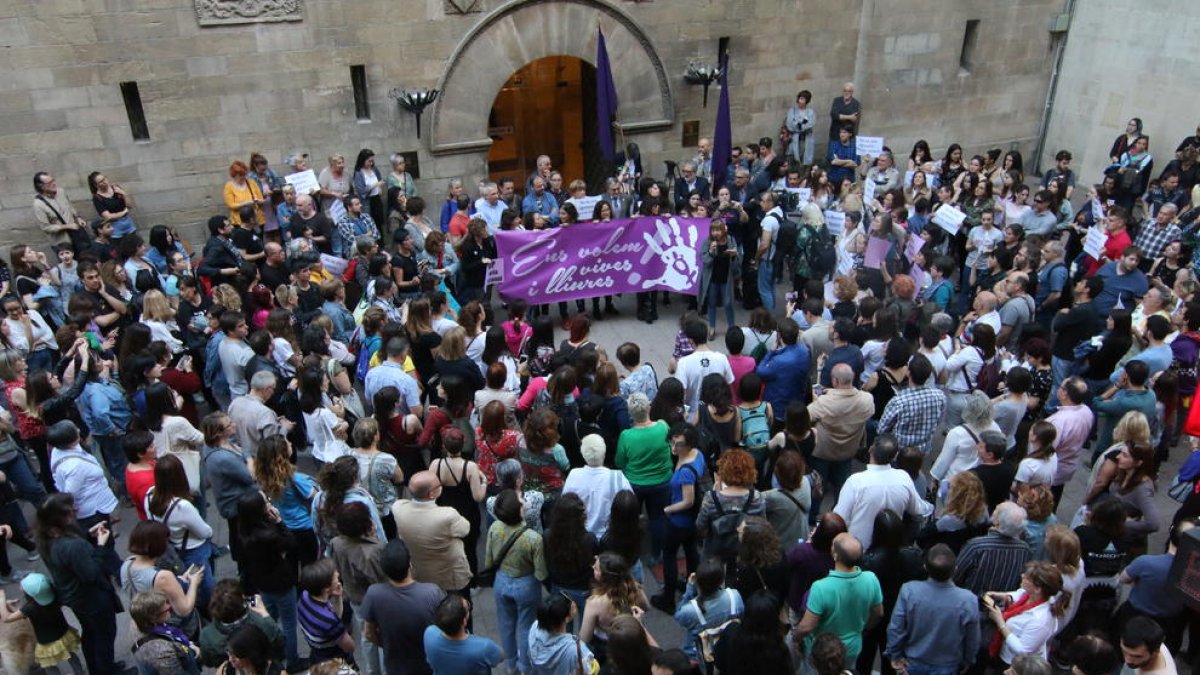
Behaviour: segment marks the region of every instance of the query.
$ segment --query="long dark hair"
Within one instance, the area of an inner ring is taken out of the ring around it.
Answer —
[[[146,412],[143,420],[147,428],[153,432],[161,432],[164,416],[178,416],[179,412],[174,399],[174,392],[165,382],[155,382],[145,389],[145,406]]]
[[[191,495],[191,491],[183,465],[180,459],[172,454],[164,454],[157,459],[154,470],[154,486],[147,510],[148,514],[160,517],[164,515],[174,499],[188,499]]]
[[[512,356],[508,346],[503,327],[497,324],[489,328],[485,334],[485,345],[481,356],[481,360],[484,364],[489,365],[495,362],[501,357],[507,355]]]
[[[545,548],[550,565],[568,574],[588,566],[593,556],[591,536],[586,529],[586,508],[579,496],[573,493],[563,493],[554,503],[551,515],[550,527],[545,536]]]
[[[355,164],[354,169],[355,174],[363,168],[367,160],[375,156],[374,150],[364,148],[359,151]],[[378,174],[378,168],[376,165],[375,170]]]
[[[35,521],[35,534],[42,557],[48,560],[50,556],[49,551],[51,544],[57,539],[69,537],[82,538],[82,533],[76,522],[75,513],[75,498],[71,493],[60,492],[49,495],[38,508]]]
[[[645,532],[640,521],[641,504],[636,495],[630,490],[621,490],[613,499],[611,506],[609,527],[604,538],[607,549],[619,554],[627,560],[630,565],[635,564],[639,557]]]
[[[663,420],[671,426],[678,422],[683,421],[680,411],[684,404],[685,390],[681,381],[674,377],[667,377],[660,383],[659,388],[649,410],[649,418],[654,421]]]
[[[774,593],[764,589],[755,592],[746,599],[740,629],[734,635],[731,654],[737,654],[742,665],[741,672],[762,673],[779,673],[791,671],[790,657],[784,639],[779,620],[781,601]]]
[[[248,550],[257,549],[256,544],[262,542],[273,542],[276,535],[277,527],[267,516],[267,501],[261,490],[251,490],[244,493],[239,500],[237,507],[237,522],[238,532],[241,540]]]
[[[118,354],[118,364],[125,365],[129,356],[143,351],[148,347],[152,340],[151,332],[149,327],[140,323],[132,323],[123,329]]]
[[[325,493],[322,509],[328,522],[332,522],[336,517],[337,508],[343,504],[347,493],[358,480],[358,462],[353,456],[343,456],[330,463],[323,466],[319,475],[319,483]]]
[[[304,413],[312,413],[323,405],[323,397],[322,386],[326,377],[325,372],[317,368],[307,368],[301,372],[298,386],[300,406]]]
[[[152,227],[149,234],[149,245],[158,251],[165,257],[169,258],[170,254],[176,250],[174,244],[170,230],[164,225],[159,224]]]

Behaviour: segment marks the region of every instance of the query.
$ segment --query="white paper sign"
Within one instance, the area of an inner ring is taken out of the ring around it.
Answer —
[[[342,201],[338,199],[332,199],[327,210],[327,215],[333,222],[336,225],[347,213],[346,209]]]
[[[325,270],[329,271],[334,277],[340,277],[345,271],[348,265],[348,260],[327,254],[320,254],[320,259]]]
[[[854,268],[854,258],[846,251],[839,248],[838,255],[838,261],[836,271],[837,275],[848,275],[852,273]]]
[[[564,203],[569,203],[574,205],[577,211],[579,221],[584,222],[591,221],[596,204],[602,199],[603,195],[596,195],[594,196],[587,196],[580,198],[573,198],[569,199]]]
[[[1084,252],[1095,260],[1099,260],[1103,255],[1108,236],[1104,231],[1102,226],[1094,226],[1088,230],[1083,247]]]
[[[873,158],[877,157],[883,152],[884,146],[884,137],[856,136],[856,153],[860,157],[869,156]]]
[[[956,207],[950,204],[942,204],[933,217],[933,222],[940,226],[951,235],[957,234],[966,216],[963,212]]]
[[[504,277],[503,270],[503,261],[498,259],[489,264],[485,277],[485,288],[496,285],[502,282]]]
[[[823,213],[827,229],[835,237],[840,236],[843,232],[845,228],[845,213],[837,211],[828,210]]]
[[[1105,208],[1101,203],[1098,198],[1093,198],[1091,201],[1091,209],[1093,221],[1098,224],[1105,220]]]
[[[311,169],[304,171],[290,174],[285,177],[285,181],[289,184],[293,186],[297,194],[310,194],[320,190],[320,186],[315,172]]]
[[[872,180],[866,179],[863,185],[863,199],[865,204],[869,204],[874,200],[877,187],[876,183]]]
[[[801,204],[803,204],[812,201],[812,192],[811,188],[801,187],[803,188],[796,188],[792,189],[798,194]]]

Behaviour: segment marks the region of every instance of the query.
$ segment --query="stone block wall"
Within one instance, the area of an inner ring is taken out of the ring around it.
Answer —
[[[970,153],[993,147],[1032,149],[1049,78],[1049,20],[1063,0],[1013,0],[1002,4],[980,0],[850,0],[841,4],[801,0],[569,0],[574,6],[543,0],[302,0],[301,19],[201,27],[196,6],[225,0],[0,0],[0,45],[9,68],[0,82],[0,252],[15,242],[45,242],[31,217],[31,174],[40,169],[53,172],[87,218],[94,216],[84,181],[90,170],[102,170],[137,198],[135,218],[143,229],[160,222],[175,225],[199,247],[206,217],[224,210],[221,193],[229,163],[260,150],[278,171],[287,153],[304,150],[319,171],[329,154],[341,153],[351,162],[361,147],[372,147],[382,158],[394,151],[420,151],[421,191],[435,206],[442,198],[447,177],[463,177],[469,186],[486,173],[486,150],[454,154],[430,153],[431,110],[423,116],[422,139],[416,139],[415,119],[386,96],[391,87],[437,87],[465,36],[494,13],[515,10],[544,13],[543,29],[577,35],[584,59],[593,59],[595,21],[609,29],[616,14],[627,18],[645,34],[665,72],[672,114],[668,124],[627,137],[640,145],[648,172],[661,176],[665,159],[689,158],[695,149],[681,147],[681,122],[698,119],[703,137],[712,135],[718,90],[702,108],[702,88],[685,84],[682,75],[689,61],[716,62],[719,38],[730,37],[732,112],[736,143],[774,137],[798,89],[813,91],[819,147],[826,134],[829,104],[844,81],[854,80],[865,109],[862,132],[885,137],[900,156],[919,138],[926,138],[936,152],[957,141]],[[151,139],[133,140],[118,85],[138,81]],[[518,32],[487,34],[501,63],[523,62],[533,38]],[[349,66],[365,65],[371,118],[360,122],[355,113]],[[973,69],[961,75],[958,61],[968,19],[980,21]],[[486,79],[503,82],[512,72],[489,72]],[[487,100],[495,91],[469,89]],[[630,54],[609,52],[615,63]],[[486,120],[468,120],[486,132]],[[539,30],[537,21],[521,30]]]

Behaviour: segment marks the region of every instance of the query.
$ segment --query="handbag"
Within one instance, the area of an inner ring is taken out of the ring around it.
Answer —
[[[495,576],[512,548],[516,542],[529,528],[528,526],[523,526],[510,537],[502,548],[492,565],[478,571],[473,578],[473,585],[480,587],[490,587],[494,584]]]
[[[1196,481],[1186,481],[1180,480],[1170,487],[1168,491],[1168,496],[1175,501],[1182,504],[1195,492],[1197,486]]]

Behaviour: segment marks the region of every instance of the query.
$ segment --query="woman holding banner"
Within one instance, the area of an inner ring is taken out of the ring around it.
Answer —
[[[474,300],[482,300],[484,295],[484,287],[488,267],[497,256],[495,241],[488,233],[487,223],[480,217],[473,217],[468,226],[468,234],[462,245],[460,263],[461,272],[456,296],[460,303],[465,304]]]

